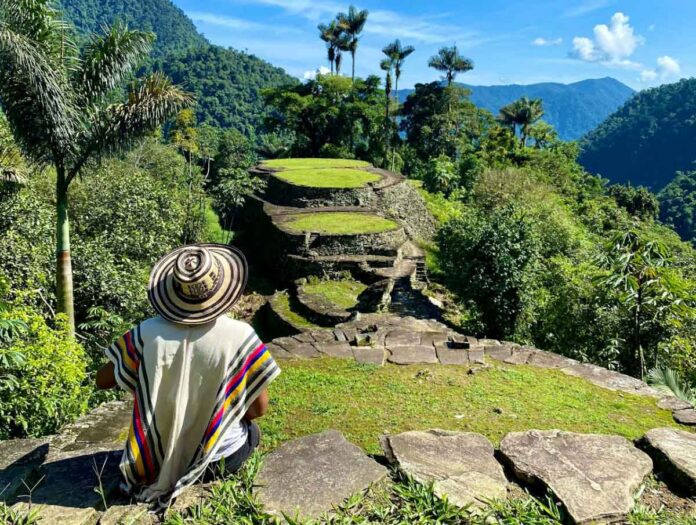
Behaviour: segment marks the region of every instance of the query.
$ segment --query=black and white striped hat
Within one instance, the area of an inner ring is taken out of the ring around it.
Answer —
[[[148,291],[149,300],[158,314],[170,321],[183,324],[202,324],[213,320],[226,312],[241,296],[246,285],[248,274],[248,267],[244,255],[235,247],[219,244],[196,244],[178,248],[165,256],[156,263],[151,273]]]

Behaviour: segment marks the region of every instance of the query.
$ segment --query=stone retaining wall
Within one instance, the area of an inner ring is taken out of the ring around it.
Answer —
[[[433,238],[437,229],[437,223],[428,210],[423,199],[416,189],[408,182],[404,180],[398,184],[387,187],[378,191],[378,195],[381,202],[381,208],[391,217],[398,219],[404,226],[410,237],[414,239],[429,240]]]
[[[308,207],[312,208],[340,206],[365,206],[370,207],[377,203],[377,198],[373,189],[369,186],[357,188],[325,188],[301,186],[282,179],[271,174],[267,180],[267,186],[264,197],[270,202],[277,205],[304,208]]]

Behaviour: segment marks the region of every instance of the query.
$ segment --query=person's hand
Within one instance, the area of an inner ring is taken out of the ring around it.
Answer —
[[[113,362],[109,362],[104,365],[97,371],[96,378],[96,386],[100,389],[110,389],[116,387],[117,385],[115,378],[115,370]]]

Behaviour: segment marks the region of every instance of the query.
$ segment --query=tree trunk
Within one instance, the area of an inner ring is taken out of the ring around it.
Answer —
[[[639,279],[636,306],[634,314],[634,340],[635,348],[638,354],[640,365],[640,378],[644,380],[645,370],[645,360],[644,351],[642,345],[640,329],[640,318],[642,311],[642,302],[643,298],[642,287],[642,279]]]
[[[69,324],[70,335],[74,336],[75,326],[73,295],[73,282],[70,247],[70,232],[68,212],[68,188],[64,169],[59,167],[57,176],[56,196],[57,200],[56,207],[57,214],[56,233],[56,281],[58,308],[58,312],[66,314]]]
[[[351,80],[354,81],[355,75],[355,52],[353,51],[351,51],[352,61],[352,71]]]

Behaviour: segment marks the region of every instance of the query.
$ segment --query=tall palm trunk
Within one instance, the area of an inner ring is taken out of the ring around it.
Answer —
[[[75,325],[73,294],[73,284],[70,245],[70,230],[68,212],[68,186],[65,173],[65,169],[60,167],[57,174],[56,199],[57,220],[56,227],[56,275],[57,291],[58,311],[67,315],[68,319],[70,335],[74,335]]]
[[[397,123],[399,108],[399,100],[398,85],[400,73],[395,74],[395,90],[394,90],[396,106],[396,113],[394,117],[394,126],[398,133]],[[391,163],[390,169],[392,172],[395,168],[396,139],[394,140],[392,144],[392,148]]]
[[[351,80],[354,81],[355,75],[355,54],[356,54],[355,50],[351,50],[352,62],[352,69]]]

